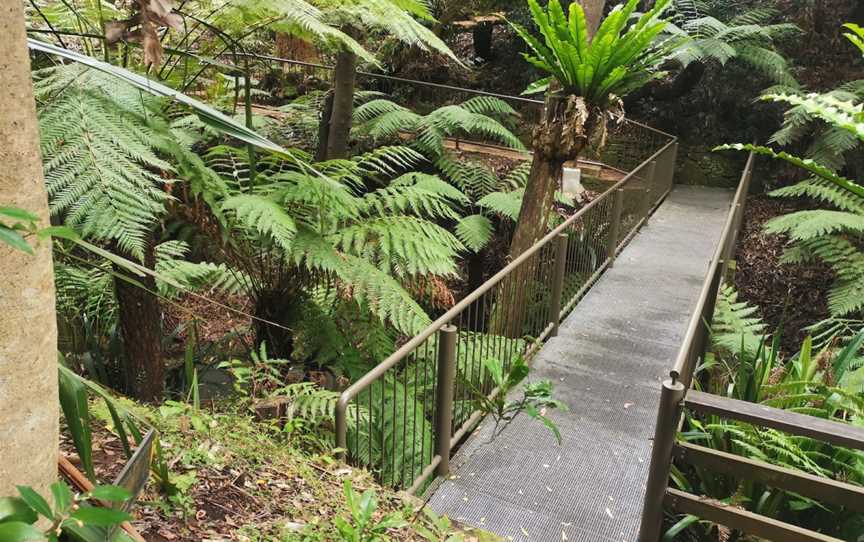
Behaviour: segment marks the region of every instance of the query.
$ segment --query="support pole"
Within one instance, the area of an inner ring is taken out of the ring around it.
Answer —
[[[647,167],[647,172],[645,176],[645,191],[642,202],[640,212],[640,218],[647,222],[649,216],[652,208],[652,203],[651,198],[657,174],[657,160],[652,160]]]
[[[436,469],[436,476],[448,476],[450,471],[449,462],[450,456],[454,389],[456,366],[456,352],[458,331],[456,326],[447,323],[438,331],[438,361],[437,374],[435,430],[436,450],[441,459]]]
[[[675,441],[686,387],[681,383],[668,379],[663,382],[652,450],[650,467],[638,540],[642,542],[659,542],[661,535],[663,515],[663,503],[668,484],[672,461],[672,452]]]
[[[623,208],[624,189],[619,187],[614,195],[613,202],[612,215],[610,221],[610,227],[607,240],[607,253],[609,260],[609,268],[613,267],[617,252],[619,240],[621,219]]]
[[[565,233],[560,233],[557,237],[557,242],[555,266],[553,275],[550,304],[550,321],[552,324],[551,337],[557,337],[560,323],[563,289],[563,285],[566,269],[568,237]]]

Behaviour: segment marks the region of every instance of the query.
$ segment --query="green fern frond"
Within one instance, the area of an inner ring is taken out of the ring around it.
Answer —
[[[712,341],[715,346],[736,354],[740,352],[743,344],[746,353],[754,354],[765,341],[765,331],[766,325],[758,314],[758,307],[739,301],[737,291],[731,285],[723,285],[719,290],[711,325]]]
[[[792,94],[767,94],[761,99],[779,102],[784,102],[799,107],[808,114],[821,119],[836,127],[846,130],[862,141],[864,141],[864,104],[855,104],[851,101],[844,101],[831,94],[811,94],[805,96]]]
[[[840,187],[828,181],[813,177],[790,186],[777,189],[769,193],[770,196],[779,197],[808,197],[825,202],[841,210],[864,216],[864,198],[860,198]]]
[[[397,216],[393,217],[379,217],[358,221],[341,229],[330,237],[331,241],[344,252],[360,256],[376,265],[381,271],[398,276],[409,275],[429,275],[451,276],[456,274],[455,258],[465,247],[448,231],[432,222],[409,216]]]
[[[518,218],[521,208],[524,189],[519,189],[507,192],[496,192],[489,194],[478,200],[477,205],[492,212],[502,215],[514,221],[518,220]]]
[[[457,189],[435,176],[421,173],[410,173],[403,175],[391,182],[390,186],[376,190],[364,196],[363,201],[364,209],[367,214],[385,216],[393,212],[404,213],[410,213],[420,217],[433,218],[441,218],[457,220],[460,215],[454,210],[453,205],[467,202],[467,197]]]
[[[158,155],[158,150],[176,143],[170,130],[153,107],[154,102],[141,96],[139,92],[108,77],[73,65],[47,69],[37,73],[36,94],[47,104],[40,108],[40,130],[46,182],[53,214],[62,217],[65,223],[79,229],[83,235],[99,240],[116,242],[121,250],[142,260],[149,234],[164,211],[164,204],[171,198],[164,189],[165,180],[159,172],[167,176],[175,173],[174,167]]]
[[[486,217],[479,214],[467,216],[459,220],[456,226],[455,233],[462,243],[475,253],[483,249],[489,242],[492,238],[494,230],[492,222]]]
[[[276,201],[266,197],[249,194],[243,194],[230,197],[223,202],[222,211],[233,211],[233,216],[241,228],[253,231],[269,239],[287,253],[291,251],[292,242],[297,232],[297,227],[293,217]]]
[[[785,233],[793,240],[798,241],[805,241],[831,234],[842,232],[860,235],[864,234],[864,216],[842,211],[822,210],[809,210],[807,211],[800,211],[776,217],[768,221],[765,225],[765,232],[770,233]]]

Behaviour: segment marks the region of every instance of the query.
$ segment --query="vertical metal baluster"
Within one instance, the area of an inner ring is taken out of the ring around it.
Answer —
[[[367,465],[371,470],[374,459],[373,446],[373,419],[375,415],[373,405],[373,392],[374,388],[370,387],[368,390],[369,403],[368,416],[368,428],[367,432],[368,448],[369,453]]]
[[[412,440],[412,454],[410,476],[409,482],[413,485],[416,477],[417,470],[416,461],[417,457],[416,452],[418,435],[417,418],[416,420],[418,408],[416,404],[412,416],[412,429],[415,437]],[[413,387],[417,390],[421,390],[425,394],[425,390],[419,386],[419,381],[418,376],[420,363],[415,354]],[[419,433],[419,438],[423,439],[423,432]],[[426,466],[421,464],[421,469]],[[415,394],[415,401],[418,396]],[[422,394],[420,397],[425,398]],[[425,408],[421,411],[425,412]]]
[[[400,482],[401,488],[405,489],[405,471],[407,464],[407,455],[408,443],[407,438],[408,422],[408,401],[409,389],[407,375],[408,377],[408,361],[411,358],[407,356],[405,366],[403,370],[403,431],[402,448],[402,465],[400,471]],[[416,429],[412,424],[412,441],[415,440]],[[414,404],[412,410],[416,412],[416,404]],[[416,394],[412,399],[413,404],[416,400]]]

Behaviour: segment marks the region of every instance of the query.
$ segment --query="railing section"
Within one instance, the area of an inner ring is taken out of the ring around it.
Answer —
[[[336,410],[337,447],[345,451],[349,461],[374,471],[382,484],[417,491],[434,475],[447,475],[451,450],[481,418],[476,399],[497,393],[485,365],[493,362],[507,369],[518,358],[529,360],[547,338],[555,334],[561,318],[571,311],[587,291],[671,189],[677,142],[669,140],[605,193],[568,218],[416,336],[343,392]]]
[[[691,389],[693,375],[706,350],[716,296],[734,256],[753,170],[754,156],[751,152],[744,170],[730,211],[685,337],[668,380],[663,381],[639,537],[640,542],[655,542],[661,539],[664,509],[674,513],[690,514],[760,538],[780,542],[841,542],[836,538],[748,511],[719,501],[667,487],[673,459],[742,481],[752,481],[864,513],[864,488],[823,477],[816,476],[696,445],[678,441],[677,437],[684,411],[746,422],[848,448],[864,450],[864,429],[841,423],[701,392]]]

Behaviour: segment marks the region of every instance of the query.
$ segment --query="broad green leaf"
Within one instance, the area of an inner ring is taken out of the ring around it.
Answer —
[[[117,486],[108,485],[104,486],[99,486],[94,488],[90,493],[93,498],[104,501],[115,502],[121,502],[128,499],[132,496],[127,489]]]
[[[87,392],[86,388],[79,380],[72,378],[64,371],[59,371],[59,387],[61,407],[78,454],[88,478],[92,481],[96,479],[93,461],[92,442],[92,435],[90,425],[90,417]]]
[[[128,513],[119,510],[87,506],[82,506],[69,517],[74,520],[78,520],[87,525],[104,526],[109,526],[121,523],[132,519]]]
[[[16,521],[30,524],[35,523],[38,518],[37,514],[23,499],[16,497],[0,497],[0,523],[4,523]]]
[[[38,222],[40,217],[26,210],[15,207],[4,206],[0,208],[0,215],[6,216],[23,222]]]
[[[27,486],[16,486],[23,501],[34,510],[45,518],[50,519],[54,519],[54,514],[46,500],[33,489]]]
[[[31,525],[23,522],[0,523],[0,539],[3,542],[23,542],[44,541],[46,539],[40,531]]]
[[[33,251],[31,247],[23,237],[16,231],[0,224],[0,243],[6,244],[16,249],[32,255]]]
[[[64,482],[59,481],[52,484],[50,488],[54,501],[54,507],[56,512],[61,515],[65,514],[73,501],[73,495],[69,487]]]

